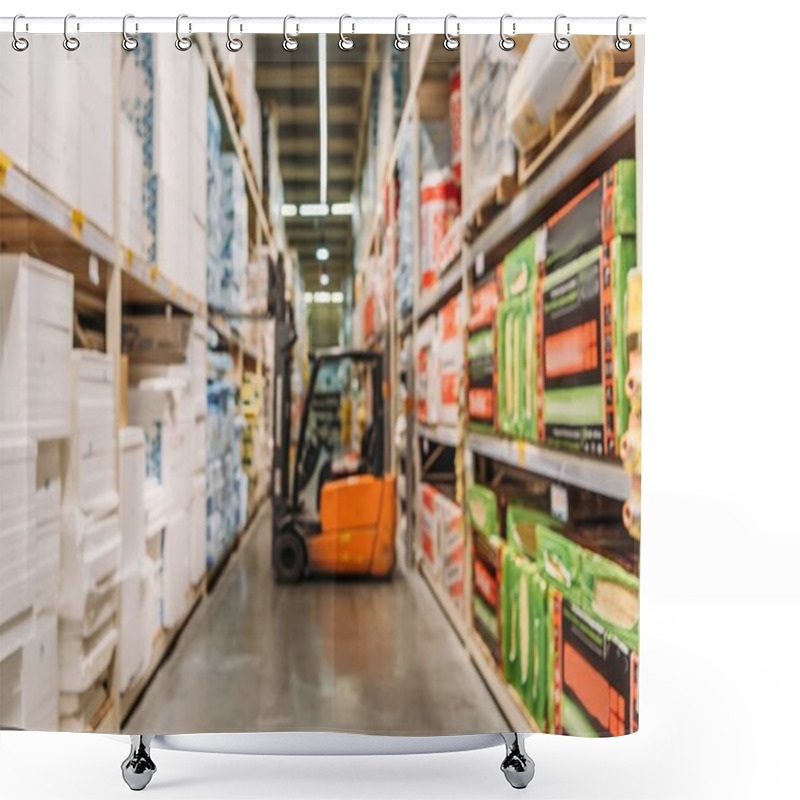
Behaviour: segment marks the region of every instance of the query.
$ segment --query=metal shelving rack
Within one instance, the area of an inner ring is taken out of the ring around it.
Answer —
[[[231,326],[225,316],[215,312],[156,265],[147,263],[116,236],[99,228],[78,209],[66,203],[47,187],[28,175],[0,150],[0,239],[4,250],[26,252],[34,245],[37,256],[73,275],[75,283],[75,309],[105,315],[105,351],[112,356],[115,376],[115,417],[119,426],[121,339],[123,306],[163,306],[168,313],[174,310],[203,319],[226,343],[235,360],[234,377],[240,381],[246,363],[264,378],[265,354],[247,343]],[[277,258],[278,250],[252,169],[235,122],[208,33],[194,36],[199,46],[209,75],[209,94],[214,98],[244,172],[250,208],[256,219],[256,245],[266,244],[270,258]],[[122,694],[119,689],[112,664],[112,694],[94,721],[92,730],[118,730],[208,591],[205,577],[191,592],[184,619],[169,631],[163,631],[154,644],[154,656],[143,677]],[[232,543],[231,552],[238,547],[258,509]]]
[[[472,240],[463,239],[460,253],[438,277],[436,288],[422,299],[416,279],[411,317],[398,323],[393,302],[389,303],[392,347],[398,347],[410,337],[413,360],[414,344],[420,323],[461,290],[468,309],[474,264],[498,257],[518,231],[540,224],[566,191],[592,166],[612,157],[620,142],[635,147],[637,164],[641,164],[641,125],[635,125],[641,114],[642,70],[634,68],[631,76],[583,126],[543,166]],[[474,455],[621,500],[627,499],[632,481],[620,463],[572,454],[529,442],[512,440],[497,434],[477,433],[467,429],[463,414],[458,428],[426,426],[418,422],[411,413],[408,430],[415,454],[409,491],[413,496],[415,514],[409,516],[409,525],[419,518],[419,494],[416,488],[421,474],[420,441],[424,439],[438,446],[455,448],[463,459],[469,476]],[[512,687],[507,682],[466,619],[461,616],[420,557],[418,536],[413,531],[405,544],[409,563],[420,572],[513,729],[536,730],[537,725]],[[429,33],[415,36],[408,92],[392,150],[378,187],[394,174],[402,138],[410,126],[414,143],[415,185],[419,185],[419,108],[417,96],[437,39]],[[376,246],[382,227],[378,207],[365,223],[356,265],[358,269]],[[414,222],[414,261],[419,264],[419,196],[415,193]],[[469,187],[469,148],[462,153],[462,186]],[[462,102],[462,131],[469,131],[468,102]],[[466,543],[469,552],[471,537],[465,509]],[[638,169],[637,197],[641,198],[641,173]],[[466,75],[464,55],[461,47],[461,72]],[[637,43],[637,55],[643,52],[644,42]],[[466,402],[464,386],[461,391],[462,408]],[[471,608],[468,580],[466,602]]]

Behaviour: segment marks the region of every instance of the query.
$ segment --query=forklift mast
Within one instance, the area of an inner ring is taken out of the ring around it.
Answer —
[[[277,524],[285,515],[289,508],[291,494],[289,481],[291,437],[291,376],[293,347],[297,337],[292,306],[286,299],[285,274],[283,257],[279,256],[278,260],[271,268],[269,287],[269,313],[275,319],[273,403],[274,443],[272,466],[273,526]]]

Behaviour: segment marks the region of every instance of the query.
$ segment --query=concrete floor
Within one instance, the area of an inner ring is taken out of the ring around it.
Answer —
[[[397,569],[391,581],[375,582],[314,579],[298,585],[275,584],[269,558],[269,512],[260,514],[243,548],[235,555],[217,585],[193,615],[170,657],[164,662],[124,729],[133,733],[225,732],[230,731],[331,731],[417,735],[485,733],[508,727],[446,618],[420,576]]]

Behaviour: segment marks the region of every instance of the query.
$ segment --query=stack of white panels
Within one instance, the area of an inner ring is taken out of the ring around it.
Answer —
[[[35,491],[35,444],[19,434],[13,438],[10,429],[4,428],[0,437],[0,725],[18,727],[22,725],[22,684],[23,650],[33,635],[34,615],[33,611],[32,536],[34,510],[32,505]]]
[[[74,350],[72,354],[72,430],[68,445],[69,457],[65,485],[59,597],[59,708],[61,729],[82,730],[97,710],[97,697],[107,697],[109,687],[103,679],[111,662],[118,639],[118,592],[121,549],[121,526],[116,474],[118,438],[114,414],[114,385],[113,362],[110,356],[89,350]]]
[[[142,673],[147,665],[145,658],[148,652],[145,627],[146,611],[146,581],[149,573],[145,566],[145,542],[146,524],[144,488],[145,482],[145,438],[142,428],[130,427],[120,430],[121,471],[120,480],[120,512],[122,523],[119,616],[119,642],[117,664],[117,677],[120,690],[125,691]]]
[[[0,367],[0,425],[23,425],[28,435],[37,440],[66,437],[70,430],[70,355],[72,340],[73,278],[71,274],[48,265],[25,254],[13,255],[2,254],[0,258]]]
[[[118,171],[117,200],[119,220],[119,238],[123,248],[144,259],[147,247],[147,236],[143,200],[145,171],[141,140],[137,135],[134,125],[127,117],[120,115],[118,130]]]
[[[0,114],[0,141],[3,153],[24,172],[29,171],[30,135],[30,107],[32,99],[31,86],[31,58],[17,58],[18,54],[10,50],[10,36],[4,35],[2,39],[0,74],[0,108],[4,109],[4,113]]]
[[[55,731],[59,729],[59,661],[58,638],[58,616],[55,609],[41,611],[37,610],[33,638],[24,646],[22,662],[23,667],[22,684],[22,726],[29,730]]]
[[[208,79],[207,69],[198,50],[194,47],[189,53],[189,161],[190,183],[189,234],[189,263],[188,290],[205,304],[206,301],[206,227],[207,219],[206,196],[206,171]]]

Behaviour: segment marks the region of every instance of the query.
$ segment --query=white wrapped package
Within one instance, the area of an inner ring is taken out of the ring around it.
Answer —
[[[33,539],[34,565],[34,601],[37,611],[56,609],[58,600],[62,514],[61,443],[56,440],[38,443],[36,463],[35,533]]]
[[[591,67],[590,52],[600,38],[596,36],[579,36],[572,39],[572,47],[563,52],[556,51],[552,44],[552,36],[534,35],[508,85],[506,96],[506,121],[511,130],[513,140],[518,149],[525,150],[534,146],[549,134],[551,116],[571,97],[587,68]]]
[[[189,571],[189,516],[186,510],[171,514],[164,534],[163,549],[162,586],[163,598],[162,621],[165,628],[171,628],[181,622],[187,609],[187,599],[190,586]]]
[[[196,586],[202,579],[206,571],[206,515],[207,511],[206,484],[206,475],[204,471],[194,476],[192,487],[192,498],[190,518],[189,545],[189,579],[192,586]]]
[[[146,521],[145,508],[145,437],[142,428],[130,426],[120,431],[121,470],[120,489],[120,512],[122,531],[121,556],[121,567],[123,571],[130,569],[139,572],[145,552],[145,525]]]

